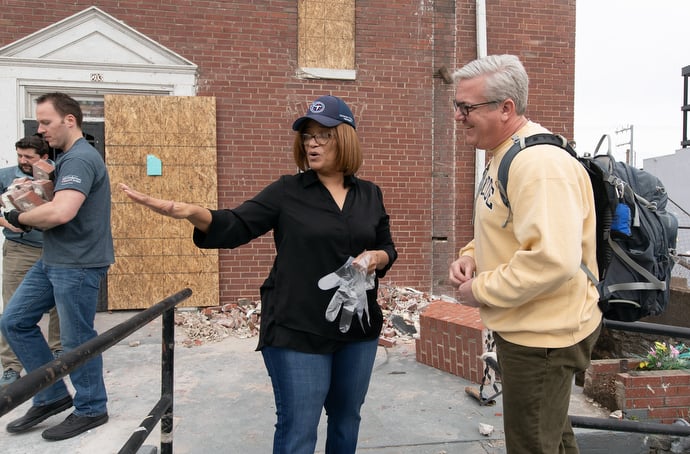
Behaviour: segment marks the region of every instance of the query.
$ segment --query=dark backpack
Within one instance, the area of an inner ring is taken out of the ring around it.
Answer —
[[[499,164],[497,185],[504,204],[510,209],[507,193],[509,167],[516,154],[526,147],[541,144],[549,144],[564,149],[582,164],[590,177],[594,195],[596,216],[598,278],[582,263],[581,268],[596,285],[600,294],[599,307],[607,319],[629,322],[651,315],[660,315],[669,302],[671,271],[675,262],[678,222],[675,216],[665,210],[668,196],[661,181],[649,173],[615,160],[611,153],[609,135],[602,136],[593,156],[579,157],[563,136],[544,133],[516,139]],[[609,140],[609,150],[607,154],[596,154],[605,138]]]

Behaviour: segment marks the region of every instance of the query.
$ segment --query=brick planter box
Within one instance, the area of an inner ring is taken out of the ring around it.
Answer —
[[[416,355],[417,361],[458,376],[475,383],[482,383],[485,364],[480,357],[486,350],[488,331],[481,322],[478,309],[443,301],[435,301],[427,306],[420,314],[420,334],[416,342]]]
[[[625,418],[643,421],[670,424],[679,418],[688,419],[690,404],[690,370],[635,371],[640,360],[607,359],[605,360],[593,360],[585,375],[584,394],[610,410],[622,410]]]

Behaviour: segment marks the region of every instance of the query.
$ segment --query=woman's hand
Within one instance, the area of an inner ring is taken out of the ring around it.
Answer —
[[[185,219],[188,215],[185,211],[182,203],[178,203],[174,201],[154,198],[145,194],[134,190],[122,183],[117,186],[132,200],[146,207],[159,214],[178,219]]]
[[[182,202],[154,198],[130,188],[121,182],[118,186],[131,200],[146,207],[159,214],[177,219],[186,219],[195,227],[203,232],[208,232],[212,219],[211,213],[208,209],[195,205]]]
[[[366,250],[363,252],[354,259],[353,264],[361,267],[365,261],[365,257],[369,258],[368,259],[367,270],[367,274],[371,274],[377,269],[381,269],[387,265],[388,261],[388,254],[384,251],[378,250],[368,251]]]

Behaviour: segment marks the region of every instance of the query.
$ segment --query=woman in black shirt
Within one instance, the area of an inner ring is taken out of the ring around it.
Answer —
[[[328,416],[326,453],[355,453],[360,420],[360,409],[368,389],[383,319],[377,300],[378,278],[383,277],[397,258],[380,187],[355,176],[363,160],[353,114],[345,102],[335,96],[323,96],[311,103],[306,114],[295,121],[292,128],[296,133],[292,152],[300,173],[281,177],[235,209],[212,210],[180,202],[152,198],[120,184],[121,189],[133,200],[163,215],[187,220],[194,225],[193,241],[199,248],[235,248],[273,230],[276,254],[272,269],[260,289],[262,306],[259,347],[272,382],[277,411],[273,453],[313,454],[316,444],[318,423],[324,407]],[[340,269],[327,286],[319,279]],[[361,281],[365,274],[370,277],[365,288]]]

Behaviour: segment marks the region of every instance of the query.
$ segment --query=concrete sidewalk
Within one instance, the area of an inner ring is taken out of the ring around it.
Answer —
[[[417,362],[413,342],[400,343],[392,348],[379,348],[368,396],[363,408],[358,452],[384,454],[504,454],[501,398],[492,406],[481,406],[464,392],[465,386],[476,386],[460,378]],[[260,353],[254,351],[257,339],[227,338],[223,341],[187,348],[179,345],[185,334],[176,326],[173,452],[177,454],[210,453],[266,454],[271,452],[275,408],[270,383]],[[25,413],[31,404],[26,402],[0,419],[0,444],[3,454],[52,453],[102,454],[117,453],[160,397],[161,369],[161,319],[157,318],[104,353],[105,379],[109,397],[109,422],[75,438],[56,442],[44,441],[40,435],[43,430],[62,421],[70,411],[53,416],[25,434],[9,434],[4,429],[5,424]],[[581,389],[575,387],[570,414],[606,417],[608,412],[591,405],[581,394]],[[133,316],[135,311],[97,314],[97,328],[100,334]],[[157,425],[143,445],[160,450],[160,425]],[[321,420],[317,452],[324,453],[325,419]],[[495,427],[493,433],[486,437],[479,432],[480,423]]]

